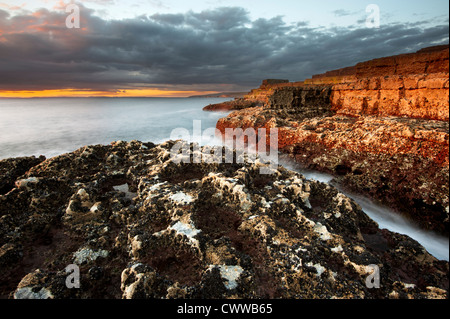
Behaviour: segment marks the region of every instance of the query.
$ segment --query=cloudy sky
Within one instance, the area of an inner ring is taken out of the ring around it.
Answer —
[[[449,43],[449,6],[447,0],[370,0],[324,0],[320,1],[288,0],[226,0],[96,0],[74,1],[30,0],[0,0],[0,97],[15,96],[90,96],[97,95],[120,96],[187,96],[199,93],[234,91],[245,91],[258,86],[264,78],[279,78],[299,81],[329,70],[348,66],[374,58],[396,54],[414,52],[422,47]],[[74,11],[65,12],[71,2],[79,7],[80,28],[67,28],[66,19],[74,17]],[[377,28],[375,11],[366,9],[374,3],[380,14]]]

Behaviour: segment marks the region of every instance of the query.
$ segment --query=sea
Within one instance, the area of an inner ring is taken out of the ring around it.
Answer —
[[[206,105],[227,101],[231,98],[109,98],[97,97],[95,98],[42,98],[20,99],[0,99],[0,160],[12,157],[44,155],[48,158],[73,151],[87,145],[108,144],[114,141],[126,141],[137,140],[157,144],[173,138],[174,131],[181,128],[192,133],[187,139],[205,145],[221,145],[221,140],[214,137],[199,136],[199,126],[195,127],[195,123],[201,123],[200,133],[209,128],[215,128],[218,119],[227,115],[229,112],[206,112],[201,109]],[[429,231],[425,231],[389,209],[359,195],[345,194],[354,199],[368,216],[378,223],[381,228],[385,228],[398,233],[405,234],[416,240],[438,259],[449,260],[449,239]],[[322,173],[300,170],[299,172],[307,178],[326,183],[332,183],[333,177]],[[289,163],[280,163],[288,168],[298,170]]]
[[[40,155],[51,157],[73,151],[83,146],[97,144],[108,144],[112,142],[121,140],[125,141],[138,140],[144,142],[160,143],[169,139],[176,128],[183,128],[191,132],[191,141],[198,141],[205,145],[215,144],[216,140],[212,138],[199,140],[199,136],[193,136],[197,130],[193,129],[194,121],[201,121],[201,131],[210,128],[215,128],[217,120],[227,114],[222,112],[208,112],[202,111],[203,107],[209,104],[222,102],[231,99],[219,98],[99,98],[42,98],[20,99],[0,99],[0,159],[23,156]]]

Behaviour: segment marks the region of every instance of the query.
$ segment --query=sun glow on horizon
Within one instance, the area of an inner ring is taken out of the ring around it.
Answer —
[[[66,97],[186,97],[198,95],[214,94],[219,92],[213,91],[192,91],[170,90],[148,89],[131,89],[112,91],[76,90],[76,89],[57,89],[55,90],[0,90],[0,98],[14,98],[59,97],[63,98]]]

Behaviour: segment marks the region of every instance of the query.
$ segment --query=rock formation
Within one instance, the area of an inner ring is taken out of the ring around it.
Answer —
[[[13,188],[16,180],[20,176],[27,172],[31,167],[35,166],[44,160],[45,160],[45,157],[38,157],[40,158],[32,157],[21,157],[17,158],[14,158],[2,160],[0,162],[0,195],[6,193]]]
[[[300,174],[279,166],[272,168],[261,159],[243,164],[178,163],[170,156],[175,140],[160,144],[118,141],[108,145],[92,145],[50,159],[29,157],[0,160],[0,296],[4,298],[171,298],[324,298],[449,298],[448,262],[438,260],[411,238],[379,228],[354,201],[329,185],[307,179]],[[420,50],[415,54],[379,59],[319,75],[303,82],[290,83],[285,80],[268,80],[244,98],[211,109],[239,109],[216,123],[221,132],[228,127],[279,128],[279,145],[286,154],[305,166],[335,174],[337,181],[349,188],[376,198],[405,213],[425,227],[448,233],[448,46]],[[261,176],[260,167],[267,167],[273,174]],[[78,268],[79,285],[71,281]],[[198,148],[184,142],[187,149],[198,152]],[[200,149],[205,153],[211,148],[205,147]]]
[[[264,163],[257,161],[241,164],[177,164],[171,158],[172,141],[158,145],[134,141],[84,147],[71,153],[36,162],[0,196],[0,289],[2,297],[19,298],[448,298],[448,262],[438,260],[427,253],[423,247],[409,237],[382,230],[368,217],[355,202],[329,185],[305,179],[302,175],[279,166],[269,175],[260,175],[259,169]],[[73,269],[80,268],[79,288],[68,286],[68,265]],[[8,160],[11,168],[22,165],[20,160]],[[379,269],[379,289],[375,273]]]
[[[222,111],[222,112],[235,110],[239,110],[247,108],[255,107],[262,104],[255,101],[249,101],[243,98],[235,98],[234,100],[230,101],[226,101],[221,103],[215,104],[211,104],[203,108],[204,111]]]
[[[264,105],[234,112],[217,122],[217,128],[224,132],[225,128],[266,128],[277,127],[279,131],[279,148],[305,167],[323,171],[334,174],[338,182],[350,190],[369,195],[409,217],[422,226],[448,235],[449,203],[448,199],[449,185],[449,122],[449,45],[424,49],[414,53],[382,58],[360,63],[354,66],[328,72],[302,82],[263,84],[260,88],[253,90],[245,97],[247,101]]]

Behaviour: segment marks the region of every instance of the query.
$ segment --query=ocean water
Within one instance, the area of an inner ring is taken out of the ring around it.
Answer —
[[[445,237],[434,232],[422,229],[409,220],[388,207],[381,205],[366,197],[353,193],[348,192],[338,185],[333,184],[333,177],[327,174],[311,171],[303,171],[292,168],[305,176],[305,178],[315,180],[335,186],[340,192],[353,199],[372,220],[378,223],[380,229],[387,229],[393,232],[407,235],[421,244],[430,254],[439,259],[449,261],[449,238]]]
[[[108,144],[114,141],[122,140],[126,141],[137,140],[148,142],[160,143],[169,139],[174,129],[182,128],[192,133],[190,140],[206,145],[220,145],[221,141],[215,138],[201,139],[194,128],[194,121],[201,121],[201,131],[215,127],[218,119],[225,116],[228,112],[204,112],[201,108],[212,103],[218,103],[231,99],[209,98],[51,98],[47,99],[0,99],[0,159],[12,157],[36,155],[45,155],[47,158],[76,150],[82,146],[94,144]],[[411,223],[388,208],[378,205],[366,198],[353,194],[346,194],[357,202],[368,216],[378,223],[380,227],[399,233],[405,234],[416,240],[438,259],[449,260],[449,239],[421,229]],[[327,183],[332,182],[332,176],[315,172],[298,171],[308,178]],[[290,163],[279,163],[291,169]]]
[[[203,107],[212,103],[218,103],[231,99],[219,98],[40,98],[36,99],[0,99],[0,159],[30,155],[50,157],[73,151],[85,145],[100,144],[108,144],[114,141],[122,140],[126,141],[137,140],[158,143],[168,140],[174,128],[184,128],[194,134],[193,120],[201,121],[201,129],[214,128],[218,119],[226,115],[226,113],[208,112],[201,111]],[[204,145],[215,144],[216,140],[212,139],[202,141]],[[192,136],[192,140],[198,140],[198,136]]]
[[[333,182],[333,176],[325,173],[309,170],[299,169],[297,165],[288,159],[283,159],[280,164],[289,169],[296,171],[309,180],[313,180],[334,186],[342,193],[351,198],[359,205],[366,215],[378,224],[380,229],[387,229],[393,232],[407,235],[418,242],[432,255],[438,259],[449,261],[449,238],[436,233],[435,232],[422,229],[414,223],[390,208],[379,204],[368,198],[357,194],[346,191],[343,187]]]

